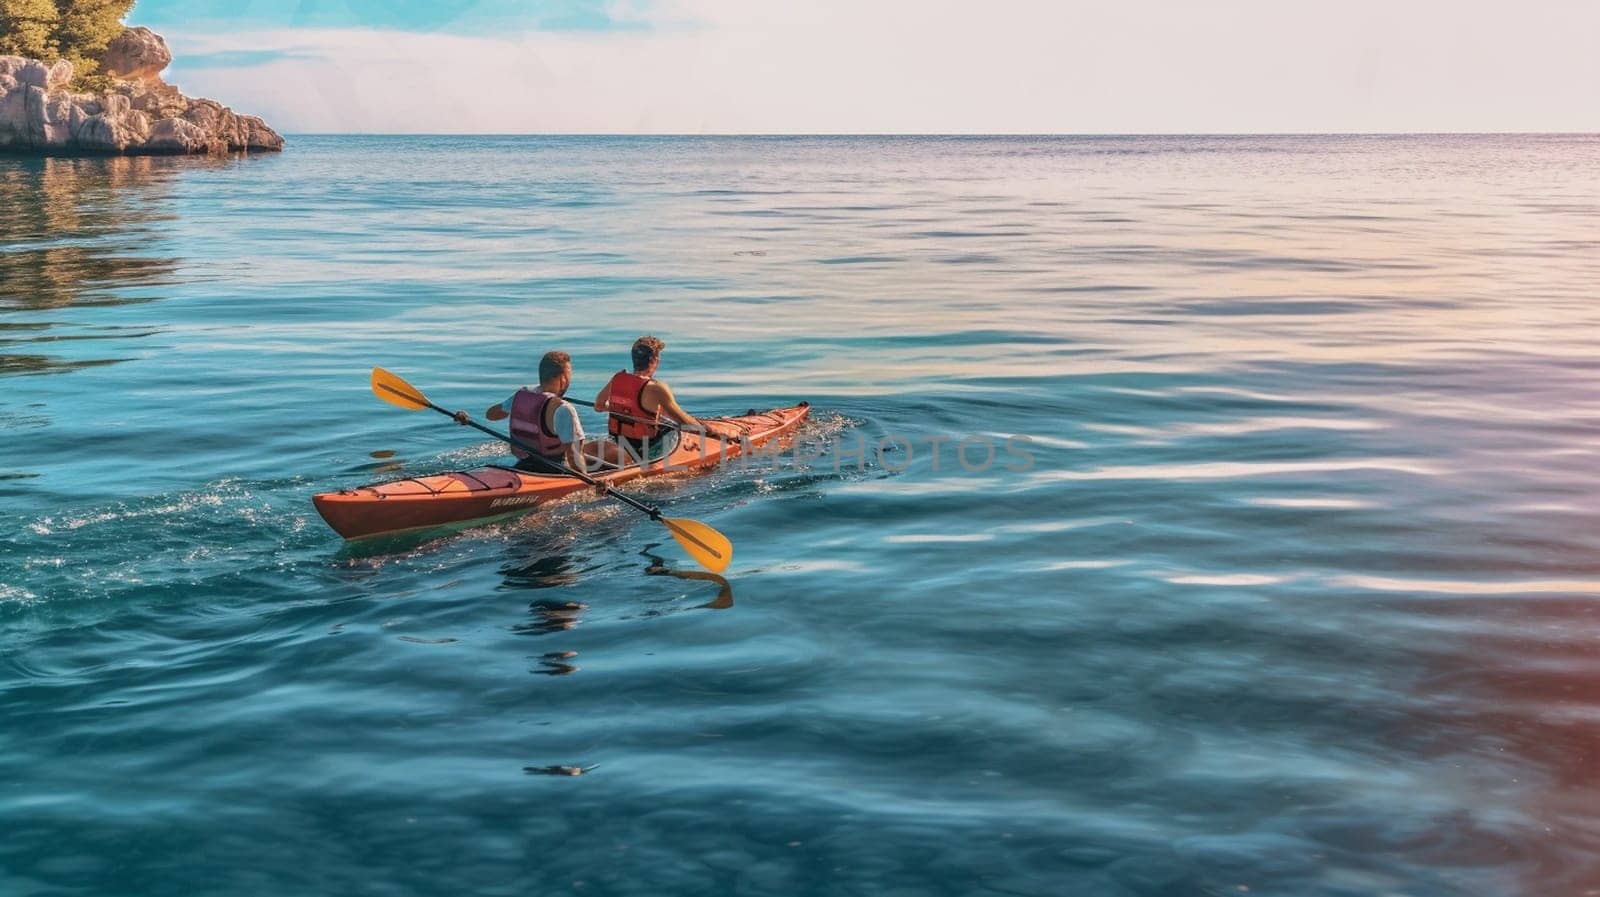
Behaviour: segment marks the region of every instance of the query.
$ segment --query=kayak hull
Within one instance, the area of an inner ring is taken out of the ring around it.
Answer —
[[[397,480],[313,495],[315,509],[335,532],[349,540],[479,522],[528,512],[549,501],[594,488],[575,477],[524,472],[507,467],[493,466]],[[744,436],[738,441],[703,440],[697,435],[684,433],[673,451],[664,459],[641,467],[636,465],[596,474],[594,478],[612,487],[643,478],[685,473],[715,466],[793,434],[810,413],[808,403],[795,406],[708,420],[738,429]]]

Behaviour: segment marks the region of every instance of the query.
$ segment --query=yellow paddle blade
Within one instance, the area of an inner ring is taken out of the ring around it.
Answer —
[[[429,408],[430,404],[426,397],[418,390],[401,378],[381,368],[376,367],[372,370],[371,385],[373,392],[381,399],[391,404],[410,410],[420,410]]]
[[[701,522],[688,519],[661,517],[661,521],[669,530],[676,540],[693,559],[704,568],[714,573],[719,573],[726,569],[731,561],[733,549],[730,541],[718,531]]]

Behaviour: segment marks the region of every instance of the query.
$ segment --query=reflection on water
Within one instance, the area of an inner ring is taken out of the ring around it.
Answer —
[[[578,656],[578,651],[550,651],[540,657],[539,662],[540,668],[530,671],[539,674],[556,676],[567,675],[577,672],[581,668],[570,662]]]
[[[66,159],[0,158],[0,314],[37,313],[76,306],[125,304],[156,300],[178,270],[179,259],[166,250],[172,244],[164,229],[172,217],[168,201],[172,183],[193,161],[150,156]],[[112,341],[112,345],[158,333],[158,329],[109,325],[71,327],[52,320],[0,320],[0,375],[54,373],[120,361],[88,347],[72,354],[38,351],[47,344],[59,351],[65,341]]]
[[[161,227],[172,217],[165,205],[172,180],[182,172],[186,161],[149,156],[69,159],[0,159],[0,258],[0,309],[42,309],[86,303],[119,303],[160,297],[139,294],[137,288],[160,284],[177,271],[178,259],[156,251],[169,242]]]
[[[1388,612],[1440,625],[1482,630],[1485,616],[1506,627],[1505,633],[1474,633],[1470,659],[1427,644],[1415,647],[1433,663],[1433,673],[1419,684],[1419,691],[1432,699],[1413,737],[1436,753],[1465,748],[1496,757],[1507,765],[1500,777],[1460,774],[1462,788],[1486,803],[1509,782],[1529,787],[1523,809],[1541,823],[1545,837],[1524,843],[1504,825],[1462,814],[1450,821],[1452,837],[1428,846],[1437,861],[1464,865],[1495,860],[1521,862],[1527,894],[1600,894],[1600,829],[1594,825],[1596,789],[1600,782],[1600,661],[1600,603],[1592,596],[1600,591],[1593,583],[1575,583],[1553,591],[1590,593],[1584,598],[1530,594],[1512,603],[1489,607],[1470,590],[1393,602]],[[1478,701],[1452,699],[1461,694],[1477,695]],[[1461,739],[1453,744],[1444,733]]]
[[[534,589],[559,588],[577,583],[585,572],[594,568],[589,560],[575,555],[559,554],[537,555],[508,563],[501,568],[505,588]],[[541,549],[537,543],[522,549],[535,552]]]
[[[519,635],[546,635],[573,629],[578,625],[581,612],[587,609],[587,605],[577,601],[537,600],[528,605],[528,613],[532,617],[530,621],[513,625],[511,631]]]
[[[659,543],[645,547],[641,553],[651,561],[645,571],[647,575],[664,575],[686,580],[709,582],[718,585],[718,593],[712,600],[697,607],[719,610],[730,608],[734,605],[732,585],[727,579],[718,574],[700,570],[679,569],[668,567],[664,558],[651,552]]]
[[[0,820],[0,893],[327,892],[664,894],[985,894],[1567,897],[1600,883],[1599,601],[1600,138],[1495,136],[1215,138],[314,138],[237,170],[161,161],[8,162],[5,184],[0,356],[43,355],[45,368],[130,357],[134,360],[0,384]],[[503,445],[376,403],[366,386],[372,363],[404,370],[454,406],[479,408],[524,383],[541,351],[571,351],[580,399],[595,393],[645,329],[668,340],[667,377],[696,414],[813,399],[816,434],[844,437],[812,470],[727,468],[639,485],[640,497],[715,524],[740,546],[726,580],[693,570],[660,531],[605,502],[580,500],[448,537],[432,533],[341,550],[307,504],[309,494],[409,470],[467,469],[504,458]],[[1034,470],[966,475],[951,452],[970,433],[1034,435]],[[835,468],[857,436],[915,440],[891,465]]]

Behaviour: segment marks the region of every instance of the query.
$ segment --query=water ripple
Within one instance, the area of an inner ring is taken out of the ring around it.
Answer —
[[[1593,749],[1600,736],[1592,644],[1600,629],[1600,484],[1595,463],[1600,140],[1584,135],[1014,138],[299,137],[283,156],[220,160],[0,160],[0,746],[0,893],[1166,894],[1583,895],[1600,879]],[[587,495],[467,532],[342,549],[308,506],[312,491],[502,459],[498,443],[373,401],[365,377],[374,363],[402,372],[444,405],[479,410],[528,381],[538,354],[559,347],[575,357],[575,398],[591,397],[642,330],[667,339],[665,376],[696,413],[813,401],[807,461],[651,482],[642,495],[732,535],[738,548],[725,578],[693,571],[649,521]],[[962,467],[959,441],[1028,436],[1029,466]]]

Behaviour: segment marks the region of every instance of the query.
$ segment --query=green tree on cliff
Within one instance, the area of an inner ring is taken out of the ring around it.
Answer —
[[[134,0],[54,0],[59,17],[55,30],[60,55],[73,63],[75,72],[80,79],[92,75],[98,70],[100,58],[108,43],[123,31],[123,20],[133,5]]]
[[[0,54],[49,59],[56,58],[58,46],[54,34],[59,18],[55,3],[50,0],[0,0]]]
[[[51,61],[62,57],[71,61],[80,84],[98,69],[100,56],[108,43],[123,31],[122,21],[133,5],[134,0],[0,0],[0,54],[11,54]]]

